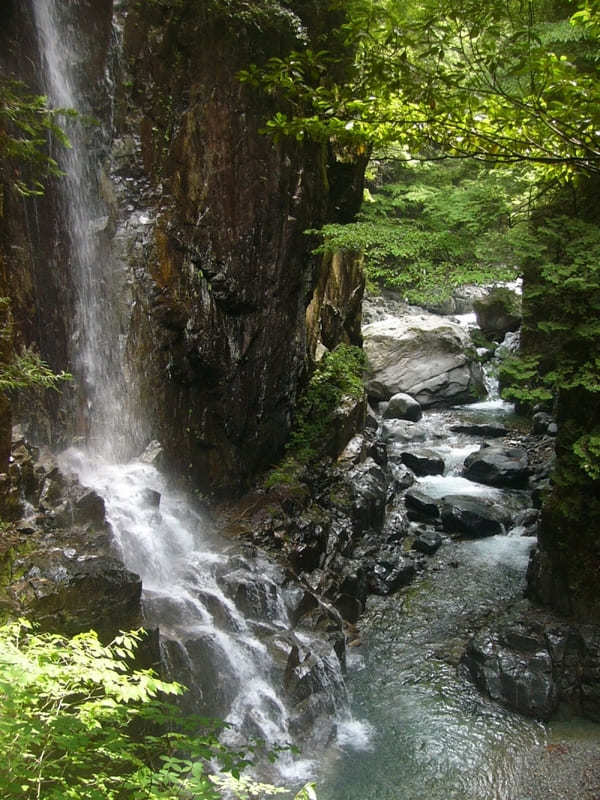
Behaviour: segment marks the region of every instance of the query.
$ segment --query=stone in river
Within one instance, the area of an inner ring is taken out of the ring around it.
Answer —
[[[403,452],[401,456],[402,462],[414,472],[417,476],[434,475],[439,475],[443,474],[445,465],[444,460],[435,451],[424,448],[417,450]]]
[[[526,488],[528,484],[529,474],[528,456],[526,450],[521,447],[507,447],[500,445],[484,445],[480,450],[470,454],[465,460],[463,474],[468,479],[484,484],[502,488]]]
[[[442,523],[448,532],[461,534],[469,538],[478,538],[505,533],[511,517],[500,507],[491,501],[484,498],[467,495],[448,495],[442,499],[441,511]]]

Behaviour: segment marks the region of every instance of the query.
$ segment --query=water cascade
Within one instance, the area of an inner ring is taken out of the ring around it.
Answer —
[[[255,549],[235,546],[219,537],[206,519],[175,491],[152,459],[138,456],[150,437],[126,389],[131,382],[123,352],[128,322],[128,269],[106,243],[107,213],[99,199],[97,164],[111,137],[104,131],[78,122],[68,130],[73,146],[64,159],[62,222],[70,237],[70,256],[75,312],[72,328],[73,362],[86,414],[86,447],[65,452],[60,462],[105,499],[107,515],[125,565],[143,578],[146,624],[161,627],[163,658],[170,674],[192,688],[191,704],[204,713],[218,715],[246,733],[277,743],[304,738],[308,754],[319,753],[320,763],[283,761],[280,767],[289,780],[321,773],[320,797],[330,800],[418,800],[511,800],[523,751],[543,738],[543,728],[485,701],[456,668],[469,634],[500,606],[514,601],[521,594],[531,540],[514,531],[482,540],[447,540],[412,587],[387,598],[372,597],[360,623],[363,647],[351,654],[349,680],[355,717],[368,720],[365,725],[350,716],[346,689],[332,641],[297,626],[305,590]],[[77,109],[85,117],[89,112],[84,68],[86,44],[72,19],[85,5],[57,0],[32,0],[47,80],[47,91],[53,105]],[[483,421],[508,415],[511,410],[497,398],[479,405],[426,414],[427,438],[418,442],[445,457],[445,474],[420,478],[420,488],[437,499],[450,494],[484,494],[515,510],[528,503],[522,491],[501,491],[468,481],[459,473],[465,457],[478,446],[468,436],[450,430],[457,419]],[[337,723],[337,747],[326,747]]]
[[[131,458],[140,440],[140,422],[128,396],[123,341],[127,326],[127,272],[100,234],[108,221],[98,194],[98,160],[109,135],[84,123],[90,110],[85,95],[86,44],[73,19],[84,9],[78,2],[66,5],[58,0],[32,0],[51,105],[76,109],[81,116],[67,130],[73,145],[62,165],[66,176],[62,182],[62,223],[70,236],[70,262],[75,298],[75,317],[72,333],[73,362],[86,413],[86,448],[71,448],[61,456],[61,466],[104,497],[108,519],[125,565],[143,578],[143,602],[147,627],[160,626],[164,659],[172,677],[190,685],[193,705],[204,714],[221,717],[246,736],[257,736],[275,745],[301,739],[310,727],[313,745],[327,741],[336,720],[345,718],[346,698],[340,662],[331,643],[294,625],[294,615],[302,600],[304,591],[278,568],[253,551],[247,554],[211,533],[210,524],[170,487],[165,477],[153,464]],[[289,759],[280,760],[280,771],[292,776],[305,774],[309,764]]]

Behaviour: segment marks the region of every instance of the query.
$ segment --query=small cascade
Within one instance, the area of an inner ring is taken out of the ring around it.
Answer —
[[[108,236],[101,235],[108,223],[105,209],[99,199],[97,165],[100,152],[91,140],[107,136],[96,127],[91,131],[84,121],[91,110],[86,98],[85,67],[86,49],[76,17],[85,13],[84,3],[55,0],[32,0],[51,105],[76,109],[80,117],[67,127],[72,146],[62,164],[62,224],[70,236],[69,258],[74,290],[75,317],[72,328],[73,363],[87,418],[86,449],[69,449],[59,458],[63,471],[76,473],[80,482],[101,494],[123,563],[142,577],[144,612],[147,626],[161,629],[163,658],[172,678],[190,686],[190,705],[203,714],[221,717],[233,726],[227,735],[233,744],[236,736],[257,736],[272,745],[307,739],[312,752],[321,749],[330,739],[338,717],[347,721],[347,700],[340,661],[331,642],[294,624],[305,592],[278,567],[253,550],[247,552],[219,538],[183,497],[170,489],[165,476],[149,463],[132,459],[144,423],[130,406],[122,342],[127,328],[127,268],[111,250]],[[278,771],[290,779],[303,777],[311,762],[294,762],[291,757],[279,760]]]
[[[235,547],[212,532],[209,522],[191,508],[185,497],[170,490],[164,477],[154,466],[138,461],[116,464],[72,448],[61,455],[61,468],[77,473],[79,480],[105,498],[108,517],[125,564],[142,577],[144,610],[149,624],[160,627],[165,665],[171,677],[191,687],[191,702],[197,712],[222,718],[233,727],[226,737],[230,744],[240,744],[240,732],[276,745],[307,738],[324,744],[332,733],[331,719],[343,718],[348,703],[339,660],[330,643],[294,626],[292,620],[304,594],[282,569],[256,552]],[[287,780],[302,777],[312,764],[283,757],[277,767]],[[319,729],[319,717],[326,714],[326,723]]]

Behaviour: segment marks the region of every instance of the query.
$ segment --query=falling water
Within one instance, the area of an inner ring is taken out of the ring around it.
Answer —
[[[64,124],[72,146],[61,157],[64,176],[61,182],[61,200],[62,226],[70,238],[69,259],[71,282],[75,293],[74,316],[71,335],[73,364],[81,399],[85,430],[81,431],[96,451],[114,458],[125,456],[131,436],[124,432],[132,430],[132,418],[127,412],[125,384],[122,368],[121,321],[119,317],[124,291],[123,272],[114,262],[109,248],[102,244],[102,234],[108,223],[108,214],[100,198],[97,152],[104,130],[92,120],[93,114],[82,88],[90,78],[86,70],[86,53],[74,20],[80,3],[65,3],[60,0],[33,0],[34,16],[40,42],[47,95],[53,107],[76,110],[78,117],[74,120],[65,119]]]
[[[85,97],[85,44],[71,16],[84,7],[78,2],[65,3],[60,0],[32,0],[51,105],[76,109],[81,117],[67,130],[73,146],[63,160],[62,203],[63,225],[70,235],[70,268],[76,296],[72,341],[73,359],[87,414],[86,450],[71,448],[60,458],[63,469],[75,472],[82,483],[93,488],[105,499],[107,516],[126,566],[140,575],[144,586],[143,602],[147,624],[160,627],[166,665],[175,671],[174,677],[189,685],[198,709],[224,718],[235,727],[273,743],[284,744],[310,728],[318,735],[320,717],[323,721],[323,743],[330,734],[335,717],[343,716],[346,699],[339,660],[329,642],[292,627],[291,615],[302,593],[297,584],[290,584],[282,570],[255,553],[245,554],[217,538],[204,518],[192,509],[185,499],[170,490],[164,476],[151,464],[131,459],[135,413],[129,415],[121,343],[126,323],[119,314],[126,296],[125,268],[110,252],[99,232],[106,226],[107,215],[98,196],[97,153],[90,143],[90,129],[83,120],[91,112]],[[298,697],[289,703],[290,656],[300,662],[296,674]],[[283,759],[283,768],[295,776],[310,767],[309,762],[292,763]],[[302,715],[294,712],[293,705],[302,705]]]

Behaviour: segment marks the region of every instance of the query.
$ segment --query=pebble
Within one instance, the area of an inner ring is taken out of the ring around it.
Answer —
[[[521,772],[517,793],[514,800],[598,800],[600,796],[600,737],[595,740],[559,740],[534,748],[526,758]]]

